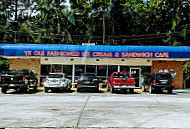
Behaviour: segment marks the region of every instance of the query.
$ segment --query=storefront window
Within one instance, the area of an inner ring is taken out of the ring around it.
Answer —
[[[84,73],[85,67],[84,65],[76,65],[75,68],[75,76],[78,76],[82,73]]]
[[[107,66],[105,65],[98,65],[97,68],[97,75],[100,76],[106,76]]]
[[[51,65],[41,65],[41,75],[48,75],[50,72]]]
[[[118,66],[116,65],[112,65],[114,66],[108,66],[108,76],[112,75],[111,74],[111,73],[119,71],[118,70]]]
[[[40,82],[40,86],[43,86],[43,84],[47,75],[49,74],[51,69],[51,65],[41,65],[41,69]]]
[[[151,66],[141,66],[141,74],[142,76],[146,76],[151,74]]]
[[[120,71],[122,72],[126,71],[124,72],[129,72],[130,71],[129,66],[120,66]]]
[[[96,66],[94,65],[86,65],[86,73],[95,73],[96,69]]]
[[[62,65],[54,65],[53,63],[52,68],[52,73],[61,72],[62,72]]]
[[[72,76],[72,65],[63,65],[63,73],[66,73],[68,76]]]

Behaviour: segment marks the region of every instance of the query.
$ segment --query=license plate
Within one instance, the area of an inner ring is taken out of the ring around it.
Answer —
[[[89,84],[90,84],[90,81],[87,81],[84,83]]]
[[[59,81],[56,80],[52,80],[51,82],[55,83]]]

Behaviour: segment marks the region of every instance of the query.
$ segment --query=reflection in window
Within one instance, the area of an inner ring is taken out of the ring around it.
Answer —
[[[96,69],[96,66],[94,65],[86,65],[86,73],[95,73]]]
[[[97,68],[97,76],[106,76],[106,74],[107,66],[105,65],[98,65]]]
[[[76,65],[75,68],[75,76],[78,76],[82,73],[84,73],[85,66],[83,65]]]
[[[129,71],[129,66],[120,66],[120,71],[123,72],[129,72],[130,70]]]
[[[62,72],[62,65],[54,65],[53,63],[52,68],[52,73],[61,72]]]
[[[150,75],[151,75],[151,66],[141,66],[142,71],[141,69],[141,75],[145,76]]]
[[[72,65],[63,65],[63,73],[66,73],[66,75],[71,76],[72,76]]]
[[[51,65],[41,65],[41,75],[48,75],[50,72]]]
[[[116,65],[112,66],[108,66],[108,76],[112,75],[111,74],[111,73],[119,71],[118,70],[118,66]]]

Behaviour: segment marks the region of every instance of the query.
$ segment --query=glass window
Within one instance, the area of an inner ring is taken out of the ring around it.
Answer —
[[[52,71],[50,72],[54,73],[58,72],[62,72],[62,65],[58,65],[54,64],[52,66]]]
[[[106,74],[107,66],[105,65],[98,65],[97,68],[97,76],[106,76]]]
[[[156,78],[161,79],[168,79],[172,78],[171,74],[169,73],[157,73],[156,76]]]
[[[129,72],[130,71],[129,66],[120,66],[120,71],[123,72]]]
[[[95,73],[96,69],[96,66],[94,65],[86,65],[86,73]]]
[[[141,75],[146,76],[151,74],[151,66],[141,66]]]
[[[129,76],[129,74],[128,73],[124,73],[123,71],[123,73],[121,72],[119,73],[114,73],[113,78],[128,78]]]
[[[51,74],[47,77],[50,78],[63,78],[63,75],[61,74]]]
[[[118,66],[116,65],[114,66],[108,66],[108,76],[110,76],[113,72],[117,72],[118,70]]]
[[[41,65],[41,75],[48,75],[50,72],[51,65]]]
[[[72,65],[63,65],[63,73],[66,73],[66,75],[71,76],[72,76]]]
[[[78,76],[82,73],[84,73],[85,66],[83,65],[76,65],[75,68],[75,76]]]
[[[10,75],[29,75],[29,71],[27,70],[13,69],[11,70],[9,70],[8,73]]]
[[[84,80],[93,80],[95,77],[95,75],[91,74],[83,74],[85,75],[81,75],[80,74],[79,79]]]

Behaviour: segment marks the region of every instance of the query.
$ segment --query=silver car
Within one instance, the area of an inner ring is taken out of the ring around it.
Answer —
[[[71,80],[67,78],[66,74],[62,73],[50,73],[46,78],[44,83],[44,87],[46,94],[49,90],[53,91],[58,90],[69,90],[70,92],[71,88]]]

